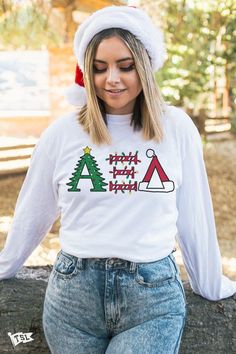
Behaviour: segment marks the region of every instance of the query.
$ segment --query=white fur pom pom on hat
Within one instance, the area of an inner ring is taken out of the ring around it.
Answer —
[[[83,76],[84,66],[84,59],[86,50],[89,43],[95,35],[103,30],[111,28],[119,28],[127,30],[132,33],[135,37],[141,41],[150,56],[152,68],[154,72],[159,70],[163,65],[166,55],[163,33],[159,28],[155,26],[149,16],[142,10],[138,8],[130,6],[109,6],[95,12],[85,19],[76,32],[74,38],[74,50],[77,62]],[[82,86],[83,95],[80,94],[79,91],[75,90],[76,86],[75,85],[67,92],[67,97],[70,103],[77,106],[81,106],[85,104],[86,95],[85,88]],[[77,86],[81,86],[76,80]]]
[[[84,86],[83,74],[77,63],[76,68],[75,83],[68,88],[65,93],[65,95],[68,101],[71,105],[78,106],[83,106],[86,104],[87,100],[86,90]]]

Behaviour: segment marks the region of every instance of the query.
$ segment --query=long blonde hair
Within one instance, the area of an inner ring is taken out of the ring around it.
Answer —
[[[103,39],[116,36],[123,40],[133,55],[135,66],[141,82],[142,90],[136,99],[133,115],[131,121],[134,130],[141,130],[144,139],[147,140],[153,139],[159,142],[163,139],[163,133],[161,123],[161,118],[163,114],[164,102],[153,73],[149,56],[143,45],[133,34],[126,30],[118,28],[110,28],[102,31],[95,35],[90,42],[86,50],[84,68],[84,82],[87,93],[87,104],[80,109],[78,119],[95,144],[99,145],[104,143],[111,144],[111,138],[107,127],[105,107],[104,103],[96,94],[93,77],[93,64],[98,46]]]

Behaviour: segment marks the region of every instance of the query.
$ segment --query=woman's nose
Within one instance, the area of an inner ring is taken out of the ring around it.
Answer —
[[[116,69],[114,68],[110,68],[112,69],[109,69],[108,73],[107,82],[110,84],[114,84],[119,82],[120,80],[119,71]]]

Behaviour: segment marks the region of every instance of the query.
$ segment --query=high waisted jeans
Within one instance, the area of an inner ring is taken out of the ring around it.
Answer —
[[[186,301],[183,287],[173,253],[158,261],[146,263],[136,263],[117,258],[90,258],[84,259],[73,256],[61,250],[58,254],[50,276],[45,296],[43,318],[43,326],[46,339],[52,354],[174,354],[178,353],[186,316]]]

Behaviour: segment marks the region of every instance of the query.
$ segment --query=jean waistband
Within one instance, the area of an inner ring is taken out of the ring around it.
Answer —
[[[110,258],[80,258],[76,256],[70,254],[62,250],[58,253],[57,260],[61,255],[67,259],[71,260],[74,264],[76,264],[78,269],[84,269],[88,267],[91,268],[104,270],[115,269],[126,269],[130,272],[132,273],[136,270],[137,265],[145,262],[134,262],[127,260],[119,258],[112,257]],[[174,249],[167,257],[174,259],[173,253],[177,249]],[[152,262],[147,262],[149,263],[153,263],[158,261],[154,261]]]

